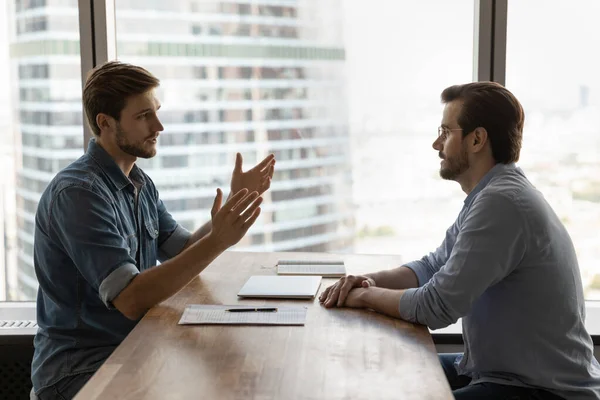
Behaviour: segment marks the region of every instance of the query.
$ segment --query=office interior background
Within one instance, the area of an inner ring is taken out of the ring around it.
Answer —
[[[497,80],[511,90],[524,105],[526,121],[520,165],[567,226],[576,247],[587,300],[600,300],[600,116],[600,55],[600,38],[595,29],[600,3],[594,0],[561,1],[555,0],[510,1],[501,13],[495,0],[370,0],[3,0],[0,4],[0,286],[0,301],[35,301],[37,286],[33,265],[34,219],[39,197],[55,174],[83,154],[90,132],[84,128],[81,100],[83,71],[105,56],[144,66],[162,80],[158,95],[162,105],[159,115],[166,129],[160,135],[157,157],[138,162],[156,184],[169,211],[191,231],[208,220],[216,186],[227,190],[236,152],[241,150],[247,168],[271,152],[277,156],[277,170],[259,220],[233,251],[305,251],[382,254],[400,254],[407,262],[435,249],[460,210],[465,196],[458,184],[440,179],[438,153],[431,148],[443,113],[439,95],[446,86],[477,80]],[[90,13],[99,7],[108,13]]]

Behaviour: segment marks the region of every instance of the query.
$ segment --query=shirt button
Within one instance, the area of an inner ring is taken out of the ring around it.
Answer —
[[[159,230],[155,230],[154,233],[156,235],[158,235],[159,232],[157,231]]]

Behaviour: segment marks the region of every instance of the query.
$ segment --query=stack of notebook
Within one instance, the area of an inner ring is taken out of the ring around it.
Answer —
[[[300,260],[279,260],[277,267],[277,273],[280,275],[315,275],[325,277],[341,277],[346,275],[346,269],[343,261],[322,261]]]

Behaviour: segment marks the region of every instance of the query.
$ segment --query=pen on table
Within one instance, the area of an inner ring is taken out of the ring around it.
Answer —
[[[275,312],[279,309],[275,308],[233,308],[231,309],[227,309],[224,311],[233,312]]]

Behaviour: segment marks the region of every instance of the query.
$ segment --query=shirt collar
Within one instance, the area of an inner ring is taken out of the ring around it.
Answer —
[[[489,170],[483,178],[479,181],[475,187],[469,194],[464,201],[464,205],[470,205],[474,199],[475,196],[485,188],[494,177],[506,171],[513,170],[517,169],[515,163],[504,164],[502,163],[497,163],[493,168]]]
[[[86,153],[97,162],[100,167],[107,176],[109,180],[117,190],[121,190],[132,183],[130,179],[137,181],[143,185],[146,182],[140,170],[135,163],[130,173],[130,178],[126,176],[116,163],[110,154],[99,145],[93,137],[89,143],[88,148]]]

